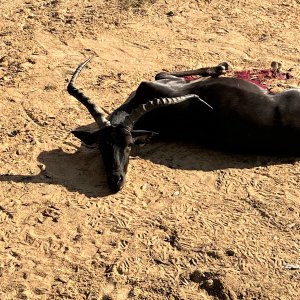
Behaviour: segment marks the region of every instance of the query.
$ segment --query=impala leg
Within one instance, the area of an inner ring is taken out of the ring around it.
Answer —
[[[231,65],[227,62],[223,62],[218,65],[213,67],[198,68],[200,69],[175,72],[162,72],[158,73],[155,77],[155,80],[172,78],[173,77],[197,76],[206,77],[217,77],[226,73],[227,71],[232,69]]]

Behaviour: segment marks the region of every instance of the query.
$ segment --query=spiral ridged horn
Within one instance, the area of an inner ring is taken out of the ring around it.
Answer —
[[[67,90],[70,95],[74,97],[84,105],[88,110],[96,122],[100,129],[101,128],[111,125],[110,124],[110,122],[106,119],[104,115],[104,111],[91,101],[89,97],[88,97],[81,91],[75,87],[76,80],[78,76],[84,67],[89,63],[92,58],[93,57],[90,57],[78,66],[73,75],[67,87]]]
[[[198,96],[199,95],[193,94],[189,94],[187,95],[176,97],[167,97],[155,98],[145,103],[140,105],[135,109],[127,116],[122,124],[128,127],[132,127],[136,123],[138,119],[146,113],[152,110],[163,106],[172,105],[182,102],[187,101],[192,99],[196,99],[200,101],[212,109],[213,108]]]

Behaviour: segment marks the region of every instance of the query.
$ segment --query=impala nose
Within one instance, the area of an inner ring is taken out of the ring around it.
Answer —
[[[116,192],[117,192],[122,189],[122,188],[124,185],[124,178],[122,174],[115,173],[115,174],[110,175],[108,178],[108,184],[111,189],[112,190]]]

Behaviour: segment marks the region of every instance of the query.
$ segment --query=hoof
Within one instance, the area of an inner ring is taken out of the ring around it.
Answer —
[[[282,64],[280,62],[272,61],[271,65],[271,69],[275,72],[280,72],[282,69]]]
[[[217,67],[221,66],[219,67],[223,67],[223,70],[228,71],[232,70],[233,69],[232,65],[228,62],[223,62],[217,65],[219,66]]]

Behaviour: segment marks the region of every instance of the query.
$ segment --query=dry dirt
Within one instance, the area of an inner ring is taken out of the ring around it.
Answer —
[[[82,145],[70,133],[73,128],[92,123],[92,119],[81,105],[66,93],[66,84],[77,65],[87,57],[96,56],[77,82],[94,101],[110,111],[117,107],[142,80],[150,80],[160,70],[181,70],[213,65],[227,59],[236,68],[267,68],[272,60],[281,61],[286,69],[292,68],[296,74],[300,73],[299,0],[183,1],[165,0],[150,1],[58,0],[11,0],[0,3],[0,106],[1,110],[0,133],[0,299],[90,299],[104,300],[143,299],[217,299],[225,300],[248,299],[300,299],[300,270],[290,270],[287,264],[300,265],[300,221],[300,158],[233,155],[203,148],[198,145],[160,143],[147,146],[137,151],[130,161],[126,188],[112,196],[107,188],[101,157],[96,149]]]

